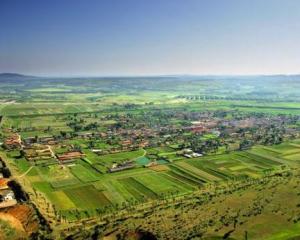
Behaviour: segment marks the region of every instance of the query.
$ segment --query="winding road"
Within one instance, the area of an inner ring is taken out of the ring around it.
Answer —
[[[34,166],[31,166],[27,171],[20,175],[15,177],[16,178],[21,178],[27,175]]]

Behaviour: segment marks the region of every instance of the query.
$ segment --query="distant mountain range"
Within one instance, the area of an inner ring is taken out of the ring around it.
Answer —
[[[15,73],[0,73],[0,79],[8,80],[12,79],[10,80],[23,79],[28,79],[37,78],[34,76],[26,75]]]
[[[93,79],[116,79],[114,78],[120,79],[124,78],[124,79],[147,78],[153,79],[156,78],[164,79],[168,78],[189,79],[199,78],[199,80],[203,78],[207,79],[208,78],[212,80],[213,79],[220,79],[218,80],[227,79],[255,79],[259,77],[260,78],[270,78],[274,79],[281,78],[291,78],[289,77],[298,78],[299,80],[300,74],[289,74],[291,75],[283,74],[257,75],[201,75],[191,75],[187,74],[173,75],[160,75],[154,76],[156,75],[134,76],[98,76],[93,76],[69,77],[65,76],[61,77],[56,77],[36,76],[26,75],[18,73],[0,73],[0,80],[3,81],[15,80],[38,79],[86,79],[84,78]]]

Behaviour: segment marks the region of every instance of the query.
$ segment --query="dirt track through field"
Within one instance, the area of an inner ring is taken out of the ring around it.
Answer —
[[[18,176],[15,177],[17,178],[21,178],[25,176],[30,172],[33,167],[32,165],[27,171],[22,174]]]

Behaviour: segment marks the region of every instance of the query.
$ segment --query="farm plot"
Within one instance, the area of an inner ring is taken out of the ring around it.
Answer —
[[[275,166],[273,164],[263,157],[251,154],[247,152],[239,152],[232,155],[232,158],[236,160],[241,164],[244,166],[247,166],[252,169],[269,169]]]
[[[90,182],[96,181],[100,179],[96,176],[90,171],[80,164],[76,164],[76,165],[70,167],[72,173],[81,181],[85,183]]]
[[[167,171],[166,174],[168,176],[172,179],[175,179],[180,182],[193,187],[198,187],[202,185],[203,184],[199,182],[186,176],[183,174],[179,173],[175,171]]]
[[[200,187],[207,181],[197,175],[186,170],[178,166],[173,165],[169,165],[170,171],[168,171],[165,173],[172,177],[179,180],[184,183],[190,185],[197,187]]]
[[[206,172],[211,175],[217,178],[224,180],[226,180],[234,178],[234,175],[224,167],[219,165],[215,164],[209,160],[203,161],[191,160],[193,161],[189,161],[190,164],[195,167]]]
[[[208,166],[204,162],[202,167],[198,165],[199,168],[203,167],[205,171],[213,172],[219,175],[226,174],[230,178],[242,176],[247,175],[251,177],[256,177],[260,175],[264,170],[271,169],[282,164],[277,161],[275,161],[267,157],[264,157],[260,155],[246,151],[241,151],[239,152],[234,152],[232,153],[219,155],[218,158],[211,162],[207,160]]]
[[[176,165],[179,166],[184,169],[194,174],[195,174],[208,181],[217,181],[221,180],[221,179],[204,171],[200,169],[195,167],[187,162],[181,161],[179,162],[177,162]]]
[[[138,200],[142,200],[146,198],[155,199],[157,198],[157,196],[154,192],[144,185],[139,182],[134,178],[133,177],[129,177],[127,178],[119,179],[119,181],[128,191],[131,194]]]
[[[37,171],[39,175],[44,181],[49,183],[55,188],[59,188],[77,184],[80,183],[77,178],[74,177],[68,168],[62,168],[61,166],[55,165],[50,165],[52,166],[44,167],[36,167]]]
[[[105,164],[100,163],[98,164],[93,164],[92,167],[100,173],[106,173],[108,169],[108,168],[103,165]]]
[[[66,195],[68,196],[78,209],[92,209],[101,208],[110,205],[111,203],[103,193],[95,188],[93,185],[88,185],[86,186],[82,186],[78,187],[70,188],[63,190]]]
[[[52,188],[50,184],[46,182],[34,182],[36,183],[32,183],[33,188],[45,194],[46,198],[54,204],[58,211],[59,210],[67,210],[75,207],[74,203],[71,200],[63,191],[56,191]]]
[[[59,104],[47,103],[23,103],[21,104],[12,104],[8,105],[1,109],[1,114],[2,114],[6,116],[22,116],[31,115],[29,116],[38,115],[45,115],[50,113],[53,114],[61,114],[72,113],[85,112],[92,111],[96,108],[92,105],[86,104],[81,104],[79,107],[78,104],[66,103]]]
[[[262,148],[263,147],[252,147],[254,148],[245,152],[247,152],[249,157],[253,158],[255,160],[260,161],[265,164],[267,164],[271,166],[278,166],[285,163],[284,160],[279,157],[278,154],[273,154],[273,152]]]
[[[273,146],[268,148],[270,150],[276,150],[280,155],[283,159],[296,161],[300,161],[300,144],[294,143],[295,142],[291,142],[289,143],[285,143],[278,145]]]
[[[189,171],[189,170],[183,168],[177,165],[178,166],[174,165],[171,165],[170,167],[172,171],[173,171],[180,174],[184,175],[189,178],[195,181],[200,183],[201,184],[208,182],[206,180],[202,178],[198,175]]]
[[[150,154],[165,155],[174,153],[174,149],[173,149],[169,147],[158,147],[154,148],[149,148],[147,149],[147,153]]]
[[[112,204],[122,204],[122,203],[130,201],[133,197],[118,181],[114,180],[109,180],[105,181],[100,181],[93,184],[97,189],[101,190],[103,194],[107,197]]]
[[[275,152],[277,153],[276,157],[281,158],[286,160],[299,161],[300,161],[300,147],[299,140],[294,140],[294,141],[283,143],[278,145],[274,145],[269,147],[264,147],[264,149],[269,151],[271,152]]]
[[[170,168],[166,165],[153,165],[155,166],[150,166],[149,169],[150,169],[157,172],[161,172],[170,170]]]
[[[164,177],[165,178],[175,183],[178,189],[184,189],[183,191],[191,192],[195,190],[199,185],[194,183],[189,183],[186,179],[182,179],[180,175],[178,177],[176,174],[172,174],[174,173],[170,171],[167,173],[163,173]]]
[[[55,191],[51,193],[52,202],[53,201],[57,202],[56,203],[56,206],[57,210],[67,210],[74,209],[76,207],[74,203],[71,200],[65,193],[66,192],[60,191]]]
[[[18,118],[11,118],[7,117],[8,120],[11,126],[16,128],[23,129],[33,128],[41,130],[43,130],[48,127],[53,128],[60,130],[62,130],[71,129],[66,125],[66,121],[55,116],[36,116],[34,117],[23,117],[22,119]]]
[[[289,154],[284,156],[285,159],[290,160],[296,161],[300,161],[300,152],[292,154]]]
[[[83,153],[85,154],[87,159],[92,163],[97,163],[97,161],[98,161],[100,157],[99,156],[88,149],[83,149]],[[80,143],[82,142],[78,143],[80,144],[76,143],[80,146],[87,147],[86,143]]]
[[[282,143],[282,144],[270,146],[271,147],[264,147],[264,149],[266,149],[270,151],[275,151],[280,154],[284,154],[283,155],[296,152],[300,151],[300,146],[298,146],[292,143]]]
[[[70,127],[66,125],[66,121],[56,116],[36,116],[34,117],[26,116],[22,118],[23,119],[12,117],[5,117],[4,120],[3,125],[6,127],[13,128],[17,128],[19,133],[23,138],[39,136],[40,137],[47,137],[60,134],[61,131],[68,132],[72,131]]]
[[[144,150],[142,149],[138,149],[140,150],[133,151],[116,153],[99,156],[100,157],[96,160],[92,159],[92,161],[94,161],[94,163],[103,163],[106,165],[110,165],[114,162],[122,162],[128,160],[135,160],[135,159],[144,155]]]
[[[77,180],[79,179],[73,178],[69,178],[67,179],[55,180],[50,182],[50,184],[51,184],[53,188],[62,188],[68,186],[75,185],[81,183]]]
[[[147,151],[147,156],[151,157],[149,158],[154,158],[157,160],[161,159],[165,159],[171,162],[182,159],[182,157],[177,155],[176,151],[173,148],[169,147],[157,147],[155,148],[148,148]]]
[[[7,105],[1,109],[1,114],[6,116],[13,115],[19,116],[20,115],[24,115],[29,112],[36,113],[38,112],[38,108],[35,107],[31,104],[10,104],[12,105]]]
[[[160,195],[168,193],[172,193],[187,192],[187,190],[181,185],[176,185],[176,183],[166,178],[165,178],[163,174],[153,173],[154,174],[149,174],[135,177],[135,181],[136,180],[154,192],[158,195]]]

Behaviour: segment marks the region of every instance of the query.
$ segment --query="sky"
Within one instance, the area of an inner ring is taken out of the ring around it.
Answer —
[[[291,74],[300,72],[300,0],[294,0],[25,0],[0,0],[0,72],[16,72],[26,74],[54,76],[86,76],[129,75],[209,74],[215,75],[227,74]]]

